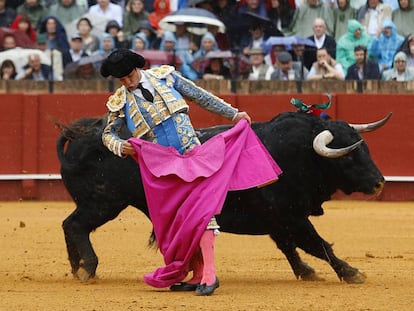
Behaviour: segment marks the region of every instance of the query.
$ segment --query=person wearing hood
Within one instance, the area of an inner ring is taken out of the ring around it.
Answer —
[[[290,35],[290,34],[304,37],[308,37],[312,35],[312,24],[316,18],[321,18],[324,20],[329,34],[333,34],[334,28],[334,17],[332,8],[328,4],[321,0],[308,0],[304,3],[297,9],[296,9],[291,23],[288,30],[284,35]]]
[[[39,33],[41,34],[43,33],[47,35],[48,41],[47,43],[48,49],[56,49],[63,53],[69,50],[70,48],[69,42],[67,36],[66,31],[62,24],[56,17],[52,16],[48,16],[39,24]]]
[[[159,29],[160,31],[159,21],[170,13],[171,13],[170,2],[169,0],[155,0],[154,3],[154,11],[149,14],[148,19],[148,20],[153,28],[158,31]]]
[[[204,71],[206,63],[206,56],[208,52],[213,51],[217,51],[221,50],[219,49],[216,41],[214,36],[209,32],[206,32],[203,36],[201,40],[200,49],[196,52],[193,55],[194,60],[191,64],[192,67],[198,74],[200,78]]]
[[[192,80],[198,80],[201,76],[195,71],[191,65],[194,60],[193,55],[187,50],[183,50],[177,49],[177,41],[176,37],[174,33],[170,31],[164,31],[164,33],[160,45],[160,50],[163,51],[171,52],[175,53],[178,58],[178,60],[181,64],[179,70],[185,78]],[[174,65],[177,67],[179,66]]]
[[[146,33],[141,32],[137,32],[133,37],[131,41],[131,50],[132,50],[138,53],[143,50],[145,50],[149,49],[149,43],[145,34]]]
[[[389,19],[384,19],[382,26],[382,32],[378,38],[374,38],[371,42],[368,48],[368,52],[370,59],[374,59],[378,63],[380,71],[391,68],[393,63],[393,58],[399,47],[400,47],[404,40],[402,36],[398,34],[394,23]]]
[[[392,12],[392,20],[397,28],[397,32],[401,35],[405,37],[411,34],[414,30],[414,0],[399,0],[399,8],[398,8]]]
[[[367,3],[358,10],[357,16],[357,20],[365,27],[367,34],[373,37],[377,37],[381,33],[383,20],[387,18],[390,19],[392,18],[392,8],[388,4],[384,4],[382,0],[367,0]]]
[[[30,20],[28,16],[23,14],[18,14],[12,23],[10,27],[10,29],[14,29],[23,31],[30,39],[33,43],[35,43],[37,38],[37,34],[33,26],[32,25]]]
[[[129,48],[130,44],[130,43],[126,38],[124,32],[123,32],[121,27],[117,21],[115,20],[110,20],[106,25],[105,32],[111,34],[115,42],[115,47],[118,48]]]
[[[348,20],[348,28],[347,33],[342,36],[339,40],[337,44],[337,49],[336,60],[342,65],[345,72],[347,72],[348,68],[355,62],[354,48],[359,45],[363,46],[368,47],[371,41],[371,37],[365,32],[365,28],[355,19],[350,19],[352,20]]]
[[[149,12],[145,11],[144,4],[144,0],[129,0],[126,9],[123,16],[123,30],[125,35],[128,40],[133,38],[135,33],[136,33],[141,22],[148,20]]]
[[[393,68],[388,69],[383,72],[382,76],[382,80],[389,81],[413,81],[414,79],[414,68],[408,67],[407,64],[407,56],[404,52],[400,51],[395,56],[393,62],[394,65]]]
[[[355,19],[357,15],[357,9],[353,8],[350,4],[350,0],[337,0],[337,8],[334,9],[334,37],[337,42],[347,31],[348,27],[348,20],[353,19]]]
[[[42,5],[40,0],[25,0],[25,2],[17,8],[17,14],[26,14],[29,18],[33,27],[34,27],[36,31],[38,31],[40,22],[48,15],[48,12],[46,8]]]

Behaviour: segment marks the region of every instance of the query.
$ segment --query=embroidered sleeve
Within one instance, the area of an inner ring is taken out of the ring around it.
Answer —
[[[121,139],[119,136],[120,131],[122,127],[125,123],[124,114],[122,109],[121,111],[109,112],[107,119],[107,124],[103,132],[102,137],[103,144],[113,153],[118,156],[123,157],[122,150],[122,145],[125,140]]]
[[[183,77],[176,70],[171,74],[175,80],[174,87],[179,92],[184,96],[192,100],[202,107],[212,112],[231,120],[234,118],[238,111],[238,110],[227,103],[222,99],[218,97],[198,86],[190,80]]]

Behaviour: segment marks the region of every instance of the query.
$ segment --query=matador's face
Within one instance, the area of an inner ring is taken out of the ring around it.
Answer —
[[[122,85],[126,87],[129,91],[133,91],[133,90],[137,89],[138,84],[141,79],[141,73],[140,69],[136,68],[135,68],[126,76],[122,77],[119,79]]]

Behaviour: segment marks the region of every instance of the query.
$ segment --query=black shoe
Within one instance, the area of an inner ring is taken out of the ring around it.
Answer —
[[[211,285],[204,284],[200,284],[198,285],[196,291],[195,289],[196,295],[201,296],[210,295],[214,293],[215,289],[219,287],[219,280],[216,276],[216,278],[215,282]]]
[[[199,283],[195,284],[193,284],[185,282],[179,282],[179,283],[172,285],[170,288],[171,291],[195,291],[199,285]]]

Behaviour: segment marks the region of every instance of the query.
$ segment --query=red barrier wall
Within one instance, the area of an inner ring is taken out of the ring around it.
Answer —
[[[109,94],[47,94],[43,95],[0,94],[0,108],[3,113],[0,116],[0,174],[59,174],[59,164],[54,150],[59,131],[52,121],[57,120],[63,123],[69,123],[81,117],[93,117],[103,115],[106,111],[105,103]],[[362,134],[370,148],[372,156],[384,176],[414,176],[414,166],[410,163],[414,152],[414,134],[412,122],[414,118],[413,95],[387,95],[335,94],[329,113],[333,118],[344,119],[351,123],[363,123],[375,121],[382,118],[389,112],[393,112],[393,116],[386,126],[374,132]],[[222,95],[225,100],[241,110],[248,111],[255,121],[266,121],[281,112],[295,110],[289,101],[292,97],[303,99],[306,104],[327,102],[327,97],[322,94],[298,94],[258,95]],[[70,199],[60,181],[46,180],[0,180],[0,200],[14,200],[22,198],[32,198],[44,200]],[[229,122],[200,108],[191,103],[190,113],[195,127],[202,127]],[[414,192],[411,188],[413,183],[395,183],[384,190],[382,199],[399,199],[414,200]]]

